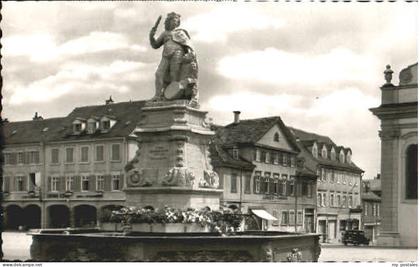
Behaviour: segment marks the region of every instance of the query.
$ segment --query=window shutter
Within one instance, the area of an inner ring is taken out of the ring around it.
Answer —
[[[124,176],[123,174],[119,174],[119,190],[122,190],[124,187]]]
[[[96,186],[95,182],[96,180],[96,176],[94,175],[90,175],[89,178],[89,187],[88,185],[89,191],[96,191]]]
[[[65,182],[66,178],[63,176],[62,175],[59,179],[59,191],[60,191],[64,192],[65,190]]]
[[[73,184],[72,191],[76,192],[80,192],[81,188],[81,178],[78,174],[77,176],[73,176]]]
[[[48,190],[46,191],[51,192],[51,180],[52,180],[51,176],[48,176],[48,181],[47,186]]]
[[[109,175],[104,175],[104,191],[111,191],[111,175],[107,174]]]
[[[10,192],[10,177],[6,177],[2,178],[4,179],[4,185],[3,192]]]

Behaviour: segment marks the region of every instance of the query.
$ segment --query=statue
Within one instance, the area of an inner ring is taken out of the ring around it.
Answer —
[[[197,102],[198,95],[197,88],[198,66],[195,53],[190,41],[190,36],[186,30],[178,28],[180,24],[180,15],[173,12],[168,14],[165,23],[165,30],[156,40],[154,36],[161,19],[161,15],[157,20],[155,24],[151,29],[149,37],[151,45],[155,50],[163,46],[163,51],[161,60],[155,74],[155,95],[152,100],[172,99],[186,99]]]

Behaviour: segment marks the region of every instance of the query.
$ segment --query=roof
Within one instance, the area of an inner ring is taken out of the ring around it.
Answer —
[[[369,190],[372,191],[382,191],[381,186],[381,180],[379,179],[370,179],[368,180],[364,180],[363,182],[368,184],[369,186]]]
[[[346,151],[351,151],[351,148],[344,148],[343,146],[339,146],[334,143],[332,139],[327,136],[321,135],[291,127],[287,127],[291,130],[290,131],[298,141],[301,147],[301,149],[305,149],[314,161],[315,160],[318,164],[329,166],[331,166],[342,169],[348,169],[359,172],[363,172],[363,170],[361,169],[352,162],[350,163],[343,163],[338,160],[331,160],[330,154],[331,152],[331,147],[335,147],[336,153],[340,153],[339,152],[342,148]],[[316,158],[312,156],[312,146],[315,141],[318,144],[326,144],[328,156],[325,158],[321,157],[321,151],[322,150],[318,149],[319,156]]]
[[[289,144],[294,150],[299,151],[299,149],[293,136],[290,132],[288,128],[285,126],[280,117],[276,116],[272,117],[268,117],[253,119],[245,120],[241,120],[237,123],[232,123],[225,126],[226,127],[218,129],[218,135],[222,143],[226,146],[230,146],[240,144],[254,144],[258,142],[274,125],[278,124],[280,128],[285,136]]]
[[[3,128],[6,144],[13,144],[60,141],[85,140],[120,137],[127,137],[132,133],[141,117],[140,113],[145,101],[130,101],[101,105],[78,107],[73,110],[70,114],[65,117],[37,120],[13,122],[3,122]],[[101,117],[105,115],[115,119],[116,123],[108,132],[104,133],[97,132],[93,134],[83,133],[79,135],[73,135],[72,122],[77,119],[88,119],[92,117]]]
[[[361,199],[364,200],[368,200],[381,201],[381,198],[377,195],[374,193],[370,191],[366,193],[362,193],[361,195]]]
[[[224,126],[212,125],[212,130],[216,133],[213,137],[209,147],[212,165],[216,167],[221,166],[229,167],[246,169],[251,170],[255,168],[255,165],[248,161],[240,157],[237,159],[233,158],[230,153],[227,152],[225,148],[223,148],[223,143],[220,137],[220,132],[223,132]]]

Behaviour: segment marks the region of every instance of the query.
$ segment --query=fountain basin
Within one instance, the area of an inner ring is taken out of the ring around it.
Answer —
[[[32,233],[31,258],[35,261],[138,261],[157,262],[245,262],[278,262],[297,261],[316,262],[320,256],[319,234],[300,234],[284,232],[264,231],[247,231],[235,233],[235,235],[223,236],[217,233],[166,233],[132,232],[128,233],[107,231],[96,229],[43,229]]]

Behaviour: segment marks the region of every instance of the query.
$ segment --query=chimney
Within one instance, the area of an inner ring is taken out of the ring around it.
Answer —
[[[38,116],[38,112],[35,112],[35,114],[33,118],[32,118],[34,121],[43,120],[43,117],[42,116]]]
[[[240,122],[240,113],[242,112],[238,111],[233,111],[234,115],[234,123],[236,124]]]
[[[108,100],[105,101],[105,103],[106,105],[111,104],[114,102],[112,98],[112,96],[110,96]]]

